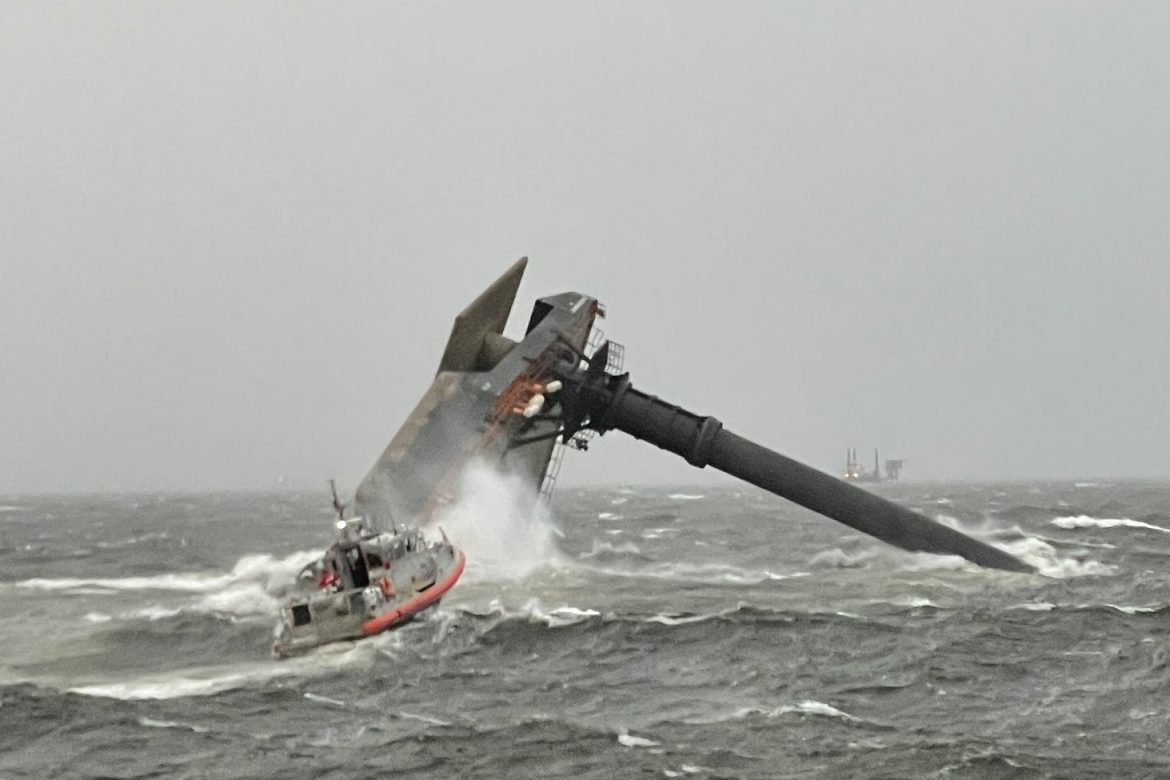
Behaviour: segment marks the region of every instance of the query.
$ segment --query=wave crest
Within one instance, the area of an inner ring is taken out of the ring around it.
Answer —
[[[1097,518],[1085,515],[1058,517],[1050,521],[1052,525],[1068,530],[1083,528],[1098,528],[1109,529],[1122,527],[1145,529],[1170,534],[1170,529],[1141,521],[1125,518]]]

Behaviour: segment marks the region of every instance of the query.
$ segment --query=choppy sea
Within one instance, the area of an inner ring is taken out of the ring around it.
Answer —
[[[0,496],[0,778],[349,778],[362,777],[1111,778],[1170,777],[1170,483],[901,483],[871,489],[1014,552],[1041,569],[1034,576],[983,570],[954,558],[899,552],[753,488],[562,488],[546,517],[510,518],[505,502],[487,502],[476,516],[452,518],[446,531],[469,552],[469,570],[441,606],[399,631],[284,662],[269,655],[281,587],[330,542],[329,503],[322,494]]]

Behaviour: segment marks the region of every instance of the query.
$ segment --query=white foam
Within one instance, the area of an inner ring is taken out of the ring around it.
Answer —
[[[1096,609],[1102,607],[1131,615],[1156,613],[1165,608],[1165,605],[1121,605],[1106,603],[1104,604],[1089,604],[1063,605],[1067,608],[1082,610],[1087,609]],[[1029,611],[1047,612],[1059,608],[1056,604],[1048,602],[1034,602],[1015,605],[1009,609],[1017,609]]]
[[[141,620],[156,621],[173,617],[186,612],[226,615],[232,618],[256,615],[268,616],[274,614],[280,603],[255,584],[247,584],[204,596],[194,603],[181,606],[167,606],[159,604],[152,604],[120,612],[115,615],[99,612],[89,612],[82,617],[89,623],[105,623],[116,619],[126,621]],[[104,595],[108,595],[110,591],[99,591]]]
[[[193,607],[194,611],[243,617],[253,615],[274,615],[281,603],[256,582],[233,585],[221,591],[204,595]]]
[[[1014,538],[1022,538],[1028,536],[1032,537],[1053,545],[1063,545],[1068,546],[1070,543],[1066,540],[1057,539],[1036,534],[1029,534],[1025,532],[1017,525],[1012,528]],[[1075,542],[1076,547],[1081,548],[1108,549],[1116,549],[1116,545],[1103,542],[1092,542],[1081,540]]]
[[[712,725],[734,720],[742,720],[752,715],[766,715],[771,711],[761,707],[752,706],[739,708],[730,713],[725,713],[706,716],[698,718],[686,718],[681,722],[691,725]]]
[[[159,605],[152,605],[126,612],[119,615],[124,619],[143,619],[155,621],[164,619],[178,615],[181,611],[179,608],[170,608]]]
[[[927,598],[921,597],[905,596],[886,602],[894,606],[914,608],[940,608],[939,605]]]
[[[23,507],[18,506],[14,505],[0,505],[0,513],[10,513],[15,512],[22,511]]]
[[[304,698],[311,701],[327,704],[339,707],[344,707],[347,705],[343,701],[311,692],[305,692],[303,695]]]
[[[172,721],[157,720],[146,717],[140,717],[137,722],[144,727],[168,729],[178,729],[189,730],[198,733],[207,733],[209,729],[191,724],[186,724],[178,722]]]
[[[1056,578],[1107,575],[1115,573],[1115,567],[1079,557],[1064,557],[1058,554],[1056,547],[1040,537],[1029,536],[1017,526],[1009,532],[1021,536],[1010,541],[999,540],[994,546],[1004,550],[1034,567],[1043,575]],[[850,554],[835,548],[817,554],[809,562],[813,565],[843,568],[862,566],[868,559],[878,555],[896,556],[900,569],[908,572],[959,570],[982,571],[976,565],[957,555],[945,555],[921,552],[888,551],[884,548],[863,550]],[[964,533],[971,534],[956,518],[938,514],[936,520]],[[990,532],[998,536],[1004,536],[1004,529]]]
[[[1152,524],[1125,518],[1098,518],[1082,515],[1081,516],[1059,517],[1052,520],[1051,524],[1064,529],[1086,528],[1093,527],[1109,529],[1119,527],[1148,529],[1164,533],[1170,533],[1170,529]]]
[[[643,737],[632,735],[626,730],[622,728],[617,737],[617,741],[621,744],[627,747],[652,747],[657,746],[661,743]]]
[[[861,719],[825,703],[813,700],[806,700],[794,705],[785,705],[772,709],[756,706],[741,707],[732,712],[704,718],[690,719],[684,719],[684,723],[696,725],[706,725],[741,720],[756,715],[763,715],[769,718],[776,718],[784,715],[793,714],[835,718],[854,723],[861,722]]]
[[[168,699],[213,695],[220,692],[290,676],[304,677],[316,673],[327,673],[356,663],[370,661],[386,643],[381,641],[382,637],[375,637],[358,643],[328,645],[304,656],[282,661],[273,660],[228,666],[193,668],[165,675],[157,674],[130,679],[83,685],[69,688],[69,692],[90,696],[125,700]]]
[[[609,512],[602,512],[598,514],[598,519],[607,520],[619,520],[624,518],[621,514]]]
[[[966,569],[977,570],[978,566],[957,555],[952,555],[918,552],[906,552],[900,556],[904,562],[900,566],[901,570],[915,572],[944,571],[956,571]]]
[[[543,623],[551,628],[558,628],[577,624],[602,614],[596,610],[565,605],[549,610],[544,607],[538,598],[532,598],[517,610],[513,609],[506,609],[499,599],[492,599],[485,613],[472,609],[463,609],[464,613],[484,617],[493,615],[514,618],[522,618],[534,623]]]
[[[698,500],[706,497],[702,494],[673,493],[667,497],[673,500]]]
[[[818,552],[810,560],[808,565],[834,568],[853,568],[861,566],[867,561],[875,557],[877,553],[873,550],[862,550],[855,554],[851,555],[838,548]]]
[[[1060,556],[1053,545],[1032,536],[1005,544],[1005,549],[1013,555],[1036,568],[1043,575],[1054,578],[1063,578],[1110,575],[1114,573],[1115,567],[1090,560],[1081,560]]]
[[[111,592],[132,591],[168,591],[192,593],[211,593],[241,582],[263,583],[265,587],[281,587],[286,581],[290,581],[302,567],[321,556],[321,551],[302,551],[280,558],[265,554],[245,555],[238,560],[230,573],[204,572],[180,572],[141,577],[103,578],[34,578],[16,583],[17,587],[41,590],[79,592],[85,589],[100,588]]]
[[[934,517],[935,521],[942,525],[964,533],[969,533],[964,528],[963,523],[957,518],[953,516],[944,514],[936,514]]]
[[[103,578],[34,578],[16,583],[17,587],[44,590],[72,590],[89,587],[105,589],[109,591],[160,590],[192,592],[205,592],[222,588],[233,580],[230,575],[203,573],[191,574],[166,574],[147,577]]]
[[[531,621],[544,623],[551,628],[559,628],[577,624],[600,615],[598,611],[587,608],[583,609],[567,605],[560,606],[550,611],[545,611],[539,600],[534,598],[527,602],[520,612]]]
[[[591,609],[582,609],[566,605],[553,610],[547,617],[550,627],[558,627],[576,624],[584,621],[590,618],[600,616],[601,612]]]
[[[210,679],[187,678],[177,677],[168,679],[142,680],[91,685],[72,688],[69,692],[90,696],[128,700],[152,699],[156,700],[209,695],[237,687],[247,683],[248,677],[243,674],[232,674]]]
[[[403,711],[396,714],[399,718],[417,721],[433,725],[442,726],[452,726],[451,722],[446,721],[436,718],[407,712]]]
[[[582,559],[589,559],[605,553],[629,555],[640,555],[642,551],[632,542],[625,542],[616,544],[606,541],[594,539],[591,550],[588,552],[579,553],[578,557]]]
[[[1116,605],[1112,604],[1106,604],[1105,606],[1127,614],[1148,614],[1160,611],[1163,607],[1159,605],[1147,606]]]
[[[675,626],[708,621],[720,617],[723,613],[712,613],[681,617],[677,617],[663,614],[657,614],[643,620],[640,622],[661,624],[668,626]]]
[[[713,582],[740,585],[752,585],[767,581],[776,581],[811,576],[811,572],[797,572],[789,574],[776,573],[769,570],[753,571],[719,563],[699,564],[684,562],[659,564],[650,568],[640,568],[634,572],[608,567],[595,569],[610,576],[629,577],[647,577],[655,579],[709,583]]]
[[[467,578],[471,580],[492,581],[520,579],[543,567],[560,561],[554,542],[555,532],[546,505],[538,499],[529,483],[515,475],[504,474],[481,462],[475,462],[466,469],[462,477],[456,502],[439,512],[435,521],[467,555]]]
[[[794,713],[836,718],[851,722],[860,722],[860,719],[827,704],[813,700],[806,700],[794,705],[785,705],[769,713],[769,717],[774,717],[785,714]]]
[[[690,581],[710,582],[712,581],[736,584],[756,584],[771,579],[784,579],[784,575],[774,575],[769,571],[751,571],[728,565],[716,563],[698,564],[686,562],[666,564],[650,574],[669,579],[680,579]]]
[[[179,615],[182,610],[176,607],[167,607],[155,604],[121,612],[115,615],[99,612],[89,612],[82,617],[85,621],[98,624],[110,622],[114,620],[144,620],[155,621]]]

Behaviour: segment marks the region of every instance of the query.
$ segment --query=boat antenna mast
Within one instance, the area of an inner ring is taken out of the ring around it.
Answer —
[[[344,522],[344,512],[346,508],[346,505],[340,501],[336,487],[335,480],[331,478],[329,481],[332,497],[332,506],[337,513],[339,522]]]

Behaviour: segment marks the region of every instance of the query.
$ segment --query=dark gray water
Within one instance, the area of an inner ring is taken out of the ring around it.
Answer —
[[[286,578],[329,541],[329,511],[324,496],[239,494],[0,498],[0,777],[361,777],[388,774],[427,777],[1170,777],[1165,741],[1170,730],[1170,485],[1141,483],[881,485],[877,491],[1016,552],[1045,571],[1041,576],[982,571],[954,559],[898,552],[752,489],[601,489],[561,491],[551,525],[508,516],[507,501],[485,501],[475,517],[451,517],[446,530],[469,552],[469,570],[439,609],[400,631],[287,662],[269,657],[277,595]]]

